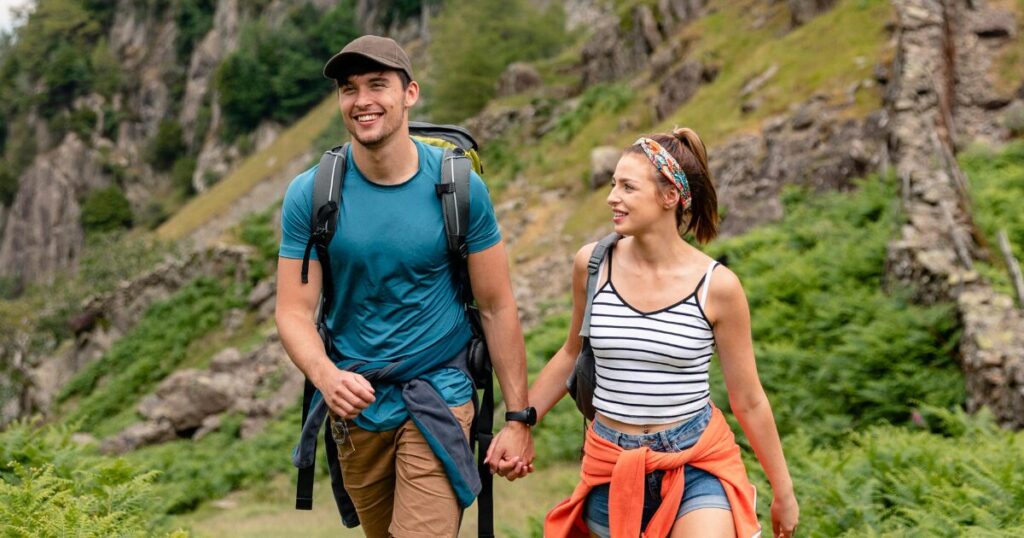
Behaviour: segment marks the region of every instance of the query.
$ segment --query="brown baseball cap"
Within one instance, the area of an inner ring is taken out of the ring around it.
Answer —
[[[397,42],[390,38],[372,35],[364,35],[350,42],[327,62],[323,70],[323,74],[326,78],[344,80],[353,73],[365,70],[370,72],[376,63],[396,70],[405,72],[409,79],[413,79],[411,63],[409,57]]]

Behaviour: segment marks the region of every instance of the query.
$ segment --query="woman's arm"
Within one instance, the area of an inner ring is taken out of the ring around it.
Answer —
[[[537,409],[538,421],[550,411],[567,392],[566,383],[573,369],[583,341],[579,335],[586,304],[587,266],[595,245],[591,243],[581,248],[575,255],[572,276],[572,294],[573,304],[571,321],[565,343],[546,364],[530,388],[529,393],[529,403]]]
[[[729,268],[722,267],[716,270],[705,311],[712,323],[731,408],[746,435],[757,458],[765,472],[773,490],[772,517],[774,535],[790,536],[797,523],[799,511],[771,407],[757,374],[752,342],[749,307],[739,279]]]

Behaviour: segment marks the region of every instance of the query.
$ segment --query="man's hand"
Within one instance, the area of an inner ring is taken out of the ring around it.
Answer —
[[[375,400],[374,391],[371,384],[361,375],[336,368],[332,365],[319,375],[315,384],[322,394],[329,409],[341,417],[351,419],[355,417]]]
[[[535,454],[530,428],[522,422],[511,421],[495,436],[489,448],[485,462],[489,464],[491,472],[512,481],[525,476],[534,470],[533,465]]]

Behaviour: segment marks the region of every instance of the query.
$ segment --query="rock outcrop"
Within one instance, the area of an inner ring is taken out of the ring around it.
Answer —
[[[143,446],[180,438],[198,439],[219,428],[223,415],[235,412],[243,417],[240,432],[241,437],[247,438],[260,431],[266,422],[297,400],[302,391],[304,379],[285,354],[275,331],[256,350],[244,354],[235,348],[226,348],[215,356],[207,370],[189,369],[177,371],[161,382],[154,393],[144,398],[137,406],[137,411],[145,420],[132,425],[101,443],[101,450],[108,453],[123,453]]]
[[[148,307],[155,302],[165,299],[185,284],[198,276],[221,277],[228,276],[239,282],[246,278],[250,248],[221,245],[207,249],[198,250],[185,257],[169,259],[140,277],[122,282],[116,290],[109,294],[91,299],[84,304],[80,313],[71,320],[75,334],[74,342],[68,342],[51,355],[43,357],[24,357],[22,369],[26,383],[20,387],[19,408],[0,418],[0,423],[21,415],[47,412],[60,388],[82,368],[107,352],[118,339],[132,329]],[[265,313],[264,298],[255,305]]]
[[[886,101],[889,118],[889,142],[896,172],[901,182],[903,205],[907,220],[900,238],[889,246],[889,278],[915,290],[919,302],[951,301],[956,304],[963,327],[959,359],[966,378],[969,412],[987,405],[1003,425],[1024,428],[1024,318],[1009,299],[993,290],[974,270],[974,262],[987,256],[974,228],[964,179],[954,157],[958,141],[991,134],[990,114],[982,113],[985,106],[994,106],[991,89],[970,83],[956,83],[977,75],[979,67],[988,65],[987,46],[980,43],[978,34],[955,31],[963,21],[986,17],[967,2],[956,0],[898,0],[894,2],[899,18],[897,55]]]
[[[717,186],[719,202],[727,210],[720,229],[723,236],[739,234],[757,225],[780,219],[783,211],[779,195],[786,184],[800,185],[818,191],[848,189],[852,180],[885,167],[888,159],[884,138],[884,114],[877,113],[864,118],[844,118],[843,107],[830,105],[821,99],[814,98],[796,108],[789,114],[767,121],[761,133],[738,135],[711,149],[709,157],[712,175]]]
[[[84,244],[84,234],[81,224],[81,201],[89,190],[109,185],[112,180],[101,171],[96,153],[75,134],[69,134],[56,149],[38,155],[19,180],[19,189],[7,215],[7,221],[0,246],[0,275],[36,280],[52,275],[59,268],[73,269]]]
[[[795,26],[804,24],[818,15],[832,8],[837,0],[787,0],[791,16],[791,23]]]

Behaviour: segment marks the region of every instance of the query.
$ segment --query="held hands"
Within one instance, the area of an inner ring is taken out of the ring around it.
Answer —
[[[774,497],[771,506],[771,513],[773,536],[776,538],[793,538],[798,522],[799,516],[799,507],[796,499],[792,491],[788,492]]]
[[[502,476],[511,481],[524,477],[533,471],[533,462],[535,455],[532,437],[528,426],[521,422],[509,421],[504,427],[494,438],[488,450],[485,462],[489,464],[492,473]]]
[[[350,419],[354,418],[375,400],[374,390],[369,382],[361,375],[335,368],[331,365],[331,369],[325,369],[315,384],[320,390],[330,410],[341,417]]]

